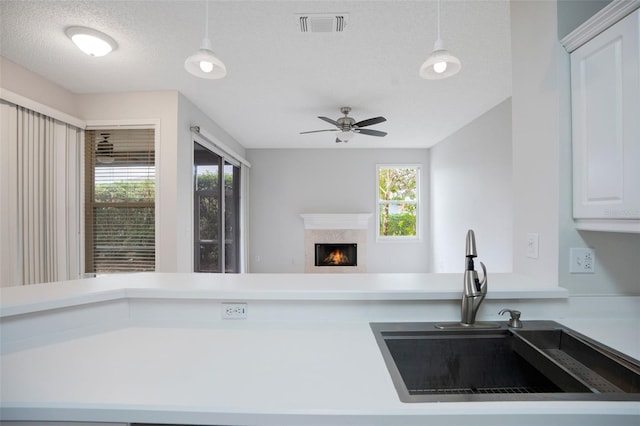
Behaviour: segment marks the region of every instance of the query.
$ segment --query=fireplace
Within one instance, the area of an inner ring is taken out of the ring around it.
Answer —
[[[305,253],[305,272],[312,273],[361,273],[366,272],[366,255],[368,223],[373,214],[365,213],[356,214],[301,214],[304,221]]]
[[[349,266],[353,267],[357,266],[357,244],[339,244],[315,243],[315,267],[322,267]]]

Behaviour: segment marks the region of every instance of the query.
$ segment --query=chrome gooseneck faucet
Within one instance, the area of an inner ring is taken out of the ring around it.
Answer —
[[[456,323],[439,323],[434,326],[440,329],[453,329],[476,328],[488,329],[493,328],[499,328],[500,324],[493,322],[476,322],[476,315],[479,308],[487,293],[487,273],[485,265],[480,261],[480,265],[483,271],[483,275],[482,280],[479,279],[478,274],[475,269],[474,260],[477,256],[475,235],[473,230],[468,230],[466,237],[466,251],[465,255],[466,261],[464,276],[464,287],[462,296],[461,317],[461,321]]]
[[[481,267],[483,271],[483,277],[481,282],[474,266],[474,260],[477,256],[476,244],[475,239],[475,235],[473,230],[468,230],[466,237],[466,266],[464,276],[464,289],[462,298],[461,321],[461,325],[471,325],[475,323],[476,314],[487,293],[487,272],[484,263],[480,262]]]

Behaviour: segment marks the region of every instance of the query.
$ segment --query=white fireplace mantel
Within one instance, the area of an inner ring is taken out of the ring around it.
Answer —
[[[370,213],[358,213],[354,214],[300,214],[304,221],[304,229],[367,229],[369,220],[373,214]]]

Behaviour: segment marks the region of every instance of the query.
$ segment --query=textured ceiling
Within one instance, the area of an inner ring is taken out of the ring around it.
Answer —
[[[419,67],[431,51],[436,37],[436,1],[214,1],[209,1],[209,34],[214,50],[227,66],[228,76],[221,80],[202,80],[188,74],[183,67],[184,60],[198,48],[204,35],[205,1],[0,1],[0,55],[76,93],[178,90],[246,148],[414,148],[434,145],[511,95],[510,9],[508,0],[441,0],[441,34],[447,48],[461,59],[463,66],[460,74],[441,81],[422,80],[418,75]],[[339,107],[352,106],[351,116],[358,121],[383,114],[388,121],[370,128],[389,132],[382,138],[359,135],[346,145],[334,143],[334,133],[298,134],[302,131],[331,128],[316,116],[340,117]],[[79,51],[64,34],[66,26],[88,26],[110,35],[120,45],[110,56],[92,59]],[[302,34],[297,27],[296,13],[349,13],[349,24],[343,33]]]

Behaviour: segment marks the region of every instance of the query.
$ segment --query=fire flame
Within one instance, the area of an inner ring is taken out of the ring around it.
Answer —
[[[348,257],[345,255],[341,249],[334,249],[329,255],[325,257],[324,262],[325,264],[338,265],[347,264],[350,262]]]

